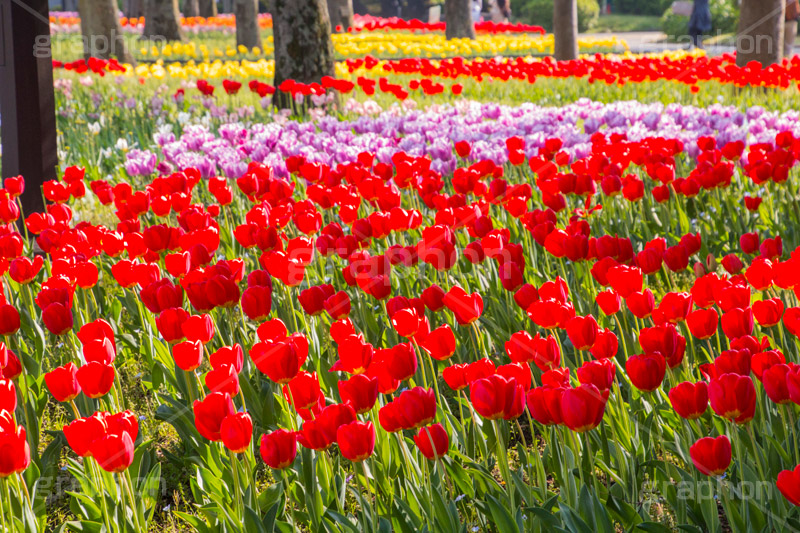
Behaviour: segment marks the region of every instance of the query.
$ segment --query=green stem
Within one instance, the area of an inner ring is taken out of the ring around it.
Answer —
[[[378,492],[376,487],[374,506],[373,506],[371,489],[366,467],[366,461],[361,462],[362,471],[364,476],[367,493],[367,497],[369,498],[372,517],[372,523],[373,527],[377,532],[377,527],[376,520],[379,520],[378,515]],[[372,462],[369,458],[366,460]]]
[[[792,407],[788,406],[784,406],[785,410],[788,411],[788,415],[790,423],[791,429],[792,438],[794,445],[794,450],[795,464],[800,464],[800,450],[798,442],[797,429],[796,421]]]
[[[239,518],[243,519],[244,515],[243,510],[240,482],[236,454],[232,451],[228,449],[234,481],[234,485],[236,504],[236,511]]]
[[[284,489],[287,494],[287,499],[286,504],[288,508],[290,517],[290,523],[294,531],[299,531],[295,517],[294,512],[294,506],[292,501],[290,487],[287,472],[286,474],[286,469],[280,469],[281,477],[284,485]]]
[[[359,499],[361,500],[360,504],[362,517],[362,521],[361,530],[366,531],[367,520],[366,507],[364,500],[363,491],[359,477],[358,472],[354,469],[353,477],[355,478],[358,492],[358,496],[357,500]]]
[[[7,482],[5,478],[1,478],[0,482],[3,486],[6,496],[4,501],[0,501],[0,519],[2,522],[3,531],[9,531],[13,532],[14,528],[13,517],[13,511],[11,514],[10,519],[10,527],[6,527],[5,508],[5,502],[11,502],[10,493]]]
[[[505,480],[509,499],[510,509],[516,509],[515,502],[513,481],[511,477],[507,454],[506,445],[502,437],[500,425],[497,420],[493,420],[493,422],[496,434],[496,439],[498,454],[498,461]]]

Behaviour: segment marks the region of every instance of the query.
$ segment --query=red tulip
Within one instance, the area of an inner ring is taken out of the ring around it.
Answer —
[[[263,373],[267,375],[269,379],[281,385],[285,384],[292,380],[298,373],[303,362],[300,358],[294,344],[286,340],[282,340],[277,342],[272,342],[266,341],[257,343],[250,349],[250,355],[257,368]]]
[[[763,380],[763,376],[764,372],[773,366],[786,363],[785,356],[778,350],[770,350],[757,353],[750,359],[751,370],[759,380]]]
[[[340,426],[351,422],[357,420],[357,416],[354,410],[350,405],[344,404],[332,404],[324,408],[316,418],[320,423],[320,428],[329,442],[335,442],[337,437],[337,431]]]
[[[708,388],[705,382],[700,381],[696,383],[686,382],[681,383],[672,388],[669,392],[669,398],[672,405],[677,414],[683,418],[690,419],[696,419],[703,415],[707,409],[708,405]]]
[[[221,441],[221,436],[220,431],[223,420],[228,416],[236,412],[234,405],[229,394],[218,392],[209,393],[203,400],[196,400],[193,405],[195,421],[195,425],[201,436],[211,441]]]
[[[433,390],[416,387],[402,393],[396,399],[379,410],[379,420],[382,427],[388,432],[392,432],[404,429],[418,428],[428,424],[434,419],[436,412],[436,402]]]
[[[378,394],[378,380],[362,374],[353,376],[348,381],[338,381],[338,388],[342,402],[351,405],[357,414],[362,414],[371,410],[377,400]]]
[[[455,353],[456,347],[456,341],[454,333],[448,324],[444,324],[429,333],[422,342],[421,344],[433,358],[439,361],[444,361],[450,358]]]
[[[341,371],[353,374],[365,373],[371,362],[374,352],[373,346],[365,341],[362,334],[358,335],[350,335],[338,343],[338,352],[339,358],[330,369],[332,371]]]
[[[164,277],[147,285],[140,292],[140,296],[143,303],[150,312],[158,314],[165,309],[182,307],[183,303],[183,288],[178,284],[174,284]]]
[[[156,319],[157,329],[165,341],[171,344],[184,340],[185,336],[182,330],[182,325],[190,316],[188,312],[181,308],[170,308],[162,311]]]
[[[536,301],[539,299],[538,291],[532,284],[526,283],[521,286],[514,294],[514,299],[516,303],[521,309],[526,310]]]
[[[220,433],[221,439],[225,447],[234,453],[239,454],[246,452],[250,446],[252,438],[253,428],[252,420],[249,414],[243,412],[228,415],[222,421],[220,427]]]
[[[754,325],[753,312],[751,308],[742,309],[736,308],[728,311],[722,315],[721,322],[723,331],[729,339],[733,339],[752,334]]]
[[[475,411],[485,418],[492,420],[500,418],[508,420],[519,417],[524,412],[525,400],[525,387],[512,378],[507,378],[497,375],[493,375],[474,381],[470,386],[470,397]]]
[[[350,461],[355,462],[359,462],[363,461],[371,456],[374,450],[375,444],[375,430],[372,422],[362,423],[364,422],[355,421],[340,426],[337,431],[337,440],[341,454]]]
[[[582,384],[592,384],[601,391],[608,391],[612,387],[616,371],[616,367],[613,362],[607,359],[602,359],[597,361],[587,361],[575,371],[579,382]]]
[[[665,325],[656,326],[649,328],[644,328],[640,331],[639,342],[642,349],[645,353],[652,353],[657,352],[662,354],[667,359],[667,365],[671,368],[677,367],[682,361],[685,353],[686,343],[686,339],[678,333],[676,327],[672,324],[663,324]]]
[[[231,397],[235,397],[240,391],[240,387],[238,375],[235,368],[229,365],[222,365],[206,373],[204,380],[206,386],[210,392],[221,392],[229,394]]]
[[[437,460],[447,454],[449,447],[449,438],[445,429],[441,424],[437,423],[432,425],[421,428],[418,433],[414,436],[414,441],[419,449],[423,456],[430,460]]]
[[[561,406],[561,396],[567,387],[542,386],[534,388],[527,393],[526,402],[532,418],[543,425],[553,425],[562,423]]]
[[[45,374],[45,382],[49,390],[57,402],[68,402],[72,400],[80,394],[81,389],[77,379],[77,367],[71,362],[66,365],[57,368]]]
[[[731,444],[727,436],[723,435],[716,438],[708,437],[703,438],[694,443],[690,448],[690,455],[692,462],[699,472],[707,476],[718,476],[724,473],[730,465],[732,457],[732,453]]]
[[[188,341],[200,341],[204,345],[211,341],[215,333],[215,329],[213,320],[210,315],[206,314],[189,316],[181,325],[181,330]]]
[[[351,303],[349,295],[343,291],[339,291],[328,297],[324,302],[324,310],[330,315],[333,320],[338,320],[349,315],[351,310]]]
[[[667,322],[672,323],[678,323],[685,320],[692,306],[692,294],[683,292],[681,293],[670,292],[663,297],[658,307],[659,311]]]
[[[311,408],[317,404],[323,396],[316,373],[310,373],[301,371],[287,384],[283,386],[283,393],[288,402],[298,410]]]
[[[398,382],[403,381],[412,377],[416,374],[418,366],[418,361],[416,352],[412,344],[408,343],[401,343],[392,348],[378,350],[375,357],[373,359],[368,372],[374,372],[377,367],[382,367],[383,371],[394,380]]]
[[[71,309],[57,302],[48,305],[42,312],[42,320],[44,324],[51,333],[58,336],[63,335],[72,330],[73,324],[73,317]]]
[[[115,375],[115,370],[113,366],[98,362],[90,362],[83,365],[77,370],[76,377],[79,384],[84,394],[90,398],[99,398],[107,394],[111,389],[114,383]]]
[[[186,341],[173,345],[172,352],[173,358],[177,367],[185,371],[190,372],[201,366],[203,359],[203,344],[199,341]]]
[[[243,291],[241,298],[241,308],[245,315],[250,319],[256,321],[262,321],[268,318],[271,311],[272,297],[272,291],[270,287],[262,286],[251,286]]]
[[[757,233],[753,232],[754,233],[746,233],[741,236],[739,241],[741,250],[748,255],[754,254],[759,249],[760,243],[760,239]]]
[[[434,284],[422,291],[422,300],[427,308],[434,312],[441,310],[445,305],[444,301],[445,293],[443,289],[437,285]]]
[[[717,311],[713,309],[699,309],[689,313],[686,320],[689,328],[693,336],[698,339],[702,340],[710,338],[716,333],[719,319]]]
[[[771,327],[777,325],[781,320],[785,307],[783,302],[778,298],[773,298],[773,299],[758,301],[753,303],[752,308],[753,316],[760,326],[765,327]]]
[[[468,294],[460,287],[454,287],[444,295],[443,303],[455,314],[457,321],[460,325],[469,325],[480,317],[483,311],[483,300],[479,293]]]
[[[638,389],[645,392],[649,392],[654,390],[660,386],[664,378],[666,369],[666,361],[662,355],[658,352],[654,353],[630,356],[626,363],[626,371],[633,385]]]
[[[776,485],[783,496],[794,506],[800,506],[800,464],[792,470],[783,470],[777,475]]]
[[[6,336],[15,334],[20,328],[20,315],[16,308],[12,304],[0,304],[0,335]]]
[[[120,434],[108,434],[99,438],[92,443],[90,448],[90,452],[92,456],[105,471],[113,473],[119,473],[124,471],[130,466],[133,461],[134,455],[134,444],[131,436],[124,432]]]
[[[620,310],[621,300],[619,295],[614,290],[609,290],[598,293],[595,299],[597,304],[604,314],[609,316],[615,314]]]
[[[591,384],[583,384],[578,387],[564,390],[561,396],[560,405],[564,424],[573,431],[584,432],[596,428],[602,421],[606,405],[606,398],[597,387]]]
[[[599,331],[595,343],[591,348],[590,352],[595,359],[609,359],[616,356],[619,346],[619,339],[610,329],[604,329]]]
[[[262,435],[260,446],[260,454],[265,463],[271,468],[279,470],[289,467],[295,460],[297,453],[297,433],[279,429],[268,434]]]
[[[650,289],[645,289],[645,292],[635,292],[630,294],[626,299],[626,304],[631,313],[641,320],[651,316],[655,308],[655,302],[654,297]]]
[[[739,273],[744,267],[744,263],[734,254],[727,254],[722,258],[721,263],[724,269],[730,274],[734,275]]]
[[[709,388],[709,399],[711,407],[718,415],[740,424],[746,423],[754,417],[756,404],[756,391],[750,376],[742,376],[735,374],[724,374],[710,381]]]
[[[749,349],[738,350],[734,349],[724,351],[715,359],[714,364],[715,371],[718,376],[728,373],[738,374],[744,376],[749,376],[751,371],[751,355]]]
[[[22,472],[26,470],[30,463],[30,449],[27,440],[26,429],[20,426],[14,430],[0,432],[0,478],[5,478]]]
[[[594,345],[599,329],[595,318],[590,315],[585,316],[576,316],[569,321],[566,328],[569,338],[576,350],[588,350]]]
[[[631,294],[642,291],[643,273],[638,267],[629,267],[625,265],[619,265],[613,267],[608,270],[607,275],[608,280],[613,289],[622,297],[627,299]]]
[[[242,348],[239,344],[235,344],[232,346],[223,346],[209,356],[209,362],[213,369],[223,365],[229,365],[235,368],[237,373],[241,372],[243,367],[243,357],[244,357]]]
[[[789,391],[787,376],[793,368],[785,364],[776,364],[763,371],[762,380],[765,392],[770,399],[778,405],[792,402]]]
[[[105,413],[98,412],[89,417],[77,419],[63,427],[64,435],[69,445],[78,456],[86,457],[91,455],[90,448],[93,442],[107,433],[108,427],[105,417]]]
[[[396,311],[391,317],[391,323],[397,333],[400,337],[413,338],[423,326],[424,316],[420,317],[414,308],[407,308]]]
[[[10,262],[8,271],[9,277],[19,284],[28,284],[37,276],[42,267],[44,262],[42,256],[38,255],[32,260],[27,257],[17,257]]]
[[[107,338],[97,338],[84,343],[83,350],[84,359],[88,362],[99,362],[105,364],[112,364],[116,357],[116,349],[114,343]]]

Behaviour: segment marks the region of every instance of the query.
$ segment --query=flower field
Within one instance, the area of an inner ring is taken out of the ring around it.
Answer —
[[[55,62],[60,161],[59,179],[43,185],[46,213],[23,213],[18,204],[25,177],[6,179],[0,196],[2,296],[0,308],[0,529],[11,531],[442,531],[697,532],[800,531],[800,186],[800,115],[797,111],[800,58],[766,69],[736,66],[732,56],[707,57],[700,53],[588,55],[567,64],[540,57],[480,57],[484,45],[553,37],[487,29],[448,59],[426,59],[425,42],[445,42],[439,27],[404,27],[397,21],[369,18],[338,39],[348,45],[333,79],[273,87],[271,58],[223,53],[218,61],[190,42],[173,60],[134,65],[62,57]],[[270,100],[277,89],[292,93],[299,114],[274,111]],[[183,21],[200,33],[229,33],[230,21]],[[67,13],[52,20],[67,39],[79,23]],[[358,38],[398,49],[380,58]]]

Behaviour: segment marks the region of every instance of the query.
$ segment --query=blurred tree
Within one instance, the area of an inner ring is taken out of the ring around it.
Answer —
[[[554,0],[553,22],[554,44],[554,55],[556,60],[563,61],[578,59],[578,31],[577,0]]]
[[[217,17],[217,5],[216,0],[198,0],[199,10],[200,16],[206,18],[213,17]]]
[[[753,60],[765,67],[781,61],[783,54],[783,48],[786,0],[742,0],[740,11],[739,29],[736,41],[737,49],[736,64],[743,67]]]
[[[471,8],[472,0],[446,0],[444,10],[446,25],[446,39],[464,38],[475,39],[475,31],[471,13]]]
[[[142,0],[125,0],[123,3],[123,12],[127,18],[138,18],[143,16]]]
[[[142,39],[165,39],[169,41],[181,41],[185,38],[179,22],[180,16],[178,5],[178,0],[145,0],[144,12],[145,18],[145,24],[142,35]]]
[[[262,44],[258,20],[258,4],[257,0],[235,0],[234,5],[234,11],[236,22],[236,36],[237,46],[244,46],[249,49],[256,47],[261,48]]]
[[[129,63],[136,63],[127,49],[119,23],[118,12],[118,4],[113,0],[79,0],[78,6],[81,23],[81,28],[84,39],[84,57],[96,57],[106,59],[116,57],[119,61]]]
[[[320,82],[323,76],[334,76],[334,56],[328,12],[325,0],[275,0],[273,14],[273,24],[275,67],[274,85],[277,89],[284,81],[293,80],[303,83]],[[279,108],[294,108],[294,102],[291,94],[277,90],[274,96],[274,104]]]
[[[346,32],[348,27],[353,26],[353,17],[354,13],[353,6],[353,0],[327,0],[327,5],[332,29],[335,33],[337,31],[337,27],[341,27],[342,31]]]
[[[183,7],[183,15],[186,17],[195,17],[199,16],[199,4],[198,0],[185,0]]]

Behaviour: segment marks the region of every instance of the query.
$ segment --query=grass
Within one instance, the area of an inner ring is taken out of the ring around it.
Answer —
[[[607,15],[601,15],[593,25],[589,29],[586,33],[614,33],[633,32],[656,31],[661,31],[660,17],[655,16],[620,14],[609,14]]]

